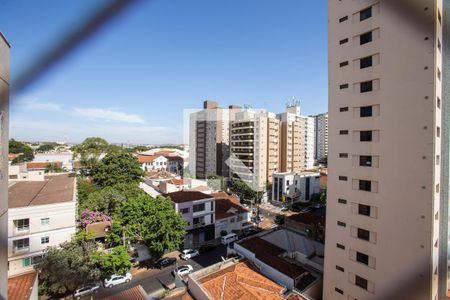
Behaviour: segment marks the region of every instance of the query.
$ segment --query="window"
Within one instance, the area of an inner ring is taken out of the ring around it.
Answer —
[[[211,201],[210,204],[211,211],[214,211],[214,201]]]
[[[372,131],[360,131],[360,141],[363,142],[368,142],[372,141]]]
[[[19,219],[14,221],[16,228],[17,231],[28,231],[29,229],[29,219]]]
[[[437,132],[436,130],[437,137],[440,137],[440,127],[437,127]]]
[[[345,246],[339,243],[338,244],[337,242],[336,247],[340,249],[345,250]]]
[[[339,134],[342,135],[348,135],[348,130],[340,130]]]
[[[349,108],[347,107],[341,107],[340,110],[340,112],[345,112],[349,110]]]
[[[364,229],[358,228],[357,231],[357,236],[358,238],[363,240],[370,241],[370,233],[369,231]]]
[[[22,261],[22,267],[26,267],[31,266],[32,263],[31,258],[32,257],[26,257],[28,258],[23,258]]]
[[[346,38],[339,41],[339,43],[340,45],[344,44],[348,42],[348,38]]]
[[[439,165],[440,163],[440,155],[436,155],[436,165]]]
[[[347,181],[348,180],[347,176],[339,176],[339,180],[342,181]]]
[[[346,223],[341,221],[337,221],[337,225],[342,227],[346,227]]]
[[[363,21],[371,17],[372,17],[372,7],[369,7],[361,11],[360,12],[360,21]]]
[[[365,254],[358,252],[356,254],[356,259],[357,261],[366,265],[370,264],[369,263],[369,256]]]
[[[441,104],[441,100],[438,96],[437,98],[437,107],[440,108]]]
[[[437,70],[437,76],[440,81],[441,79],[441,72],[439,68]]]
[[[441,52],[441,43],[439,39],[437,39],[437,46],[439,51]]]
[[[372,31],[365,33],[361,35],[360,36],[360,45],[362,45],[368,43],[372,41]]]
[[[345,61],[340,63],[340,67],[343,67],[348,65],[348,61]]]
[[[188,208],[184,208],[180,209],[180,211],[181,214],[186,214],[190,212],[190,209]]]
[[[336,265],[336,270],[343,272],[344,272],[344,268],[340,266]]]
[[[355,285],[356,285],[366,290],[367,290],[368,282],[367,280],[357,275],[355,275]]]
[[[373,82],[371,81],[367,81],[365,82],[361,82],[360,85],[360,92],[362,93],[371,92],[373,89]]]
[[[359,180],[359,190],[364,191],[369,191],[370,193],[371,189],[371,181],[367,180]]]
[[[347,84],[341,84],[340,87],[340,89],[347,89],[349,85]]]
[[[49,225],[49,218],[41,218],[40,223],[41,221],[41,225]]]
[[[339,198],[338,201],[338,203],[345,204],[347,204],[347,200],[345,199],[343,199]]]
[[[358,213],[361,215],[370,216],[371,211],[371,207],[367,205],[362,204],[358,204]]]
[[[438,19],[440,26],[442,23],[442,18],[441,13],[438,9]]]
[[[360,162],[360,166],[371,167],[372,165],[372,156],[367,156],[361,155],[359,158]]]
[[[45,237],[41,237],[41,244],[48,244],[49,242],[49,237],[47,236]]]
[[[348,20],[348,16],[345,16],[339,19],[339,23],[341,23],[347,20]]]
[[[16,240],[13,242],[15,249],[21,251],[19,250],[24,250],[29,248],[29,239],[27,238],[25,239]]]
[[[335,287],[335,291],[341,294],[344,294],[343,290],[339,289],[340,288]]]
[[[339,156],[341,158],[348,158],[348,153],[340,153]]]
[[[372,106],[362,106],[364,107],[360,107],[360,115],[361,119],[363,117],[371,117],[373,115],[372,110]]]
[[[197,204],[193,206],[193,212],[195,212],[204,211],[205,209],[205,203],[200,203],[202,204]]]
[[[368,57],[361,58],[360,61],[360,69],[365,69],[363,68],[371,67],[372,65],[372,56],[368,56]]]

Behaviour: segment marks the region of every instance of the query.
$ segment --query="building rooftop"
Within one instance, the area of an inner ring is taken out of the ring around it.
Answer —
[[[138,155],[137,157],[139,162],[141,163],[145,163],[152,162],[160,156],[152,155]]]
[[[108,228],[112,227],[111,226],[111,222],[109,221],[104,221],[100,222],[97,222],[89,224],[86,227],[86,231],[93,234],[95,238],[101,238],[106,237]]]
[[[55,164],[59,167],[61,168],[62,166],[62,162],[58,161],[54,161],[56,162],[30,162],[26,163],[26,166],[28,170],[33,169],[43,169],[47,168],[47,166],[51,164]]]
[[[117,294],[104,298],[106,300],[148,300],[149,298],[145,291],[144,290],[141,285],[139,285],[132,288],[123,291]]]
[[[152,171],[146,171],[145,174],[145,178],[148,179],[168,179],[173,178],[176,176],[165,170],[154,170]]]
[[[178,192],[174,192],[166,194],[163,196],[170,197],[173,202],[178,203],[188,202],[193,201],[214,198],[210,195],[206,194],[196,191],[176,191]]]
[[[166,300],[193,300],[193,297],[191,296],[186,288],[180,287],[182,288],[177,288],[173,290],[162,299]]]
[[[181,157],[179,156],[164,156],[166,157],[168,161],[177,161],[182,162],[185,160]]]
[[[75,178],[64,174],[65,175],[47,176],[44,181],[26,181],[16,182],[10,185],[8,190],[9,200],[8,199],[9,208],[28,207],[26,206],[52,204],[64,202],[74,201],[74,194]]]
[[[167,155],[171,154],[176,153],[176,151],[170,150],[161,150],[156,152],[153,154],[158,155]]]
[[[297,265],[288,262],[279,256],[287,251],[273,244],[258,237],[254,237],[243,241],[238,244],[255,254],[256,258],[291,278],[296,278],[304,274],[309,272],[303,268]]]
[[[183,185],[187,183],[182,179],[179,179],[175,178],[168,181],[169,184],[178,185]]]
[[[282,294],[285,290],[285,288],[257,272],[256,268],[249,261],[243,261],[226,268],[205,276],[198,280],[203,288],[209,295],[212,299],[217,300],[221,299],[225,300],[238,299],[244,300],[249,299],[260,299],[264,300],[279,299],[284,299]]]
[[[293,221],[293,222],[305,224],[310,225],[321,223],[323,226],[325,223],[325,214],[321,214],[322,209],[321,211],[317,213],[313,212],[305,213],[299,213],[291,215],[286,217],[289,221]]]
[[[227,218],[233,216],[238,213],[245,213],[250,211],[245,208],[240,204],[238,199],[223,192],[219,192],[211,194],[215,199],[216,208],[215,209],[215,213],[216,219],[220,219]]]
[[[25,300],[30,298],[36,279],[37,275],[36,270],[28,273],[14,277],[8,278],[8,300]]]

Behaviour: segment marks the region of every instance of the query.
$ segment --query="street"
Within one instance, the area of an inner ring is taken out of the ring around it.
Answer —
[[[91,296],[84,297],[81,299],[102,299],[133,287],[139,285],[143,287],[147,294],[157,294],[164,291],[166,286],[173,285],[174,283],[174,277],[171,273],[176,266],[176,264],[172,266],[168,267],[161,270],[157,269],[135,269],[132,271],[133,275],[133,279],[128,283],[121,284],[110,288],[101,287],[98,293]],[[179,252],[173,252],[167,255],[169,257],[177,257],[177,265],[179,266],[188,264],[192,266],[195,271],[221,261],[221,256],[226,257],[226,245],[219,245],[217,248],[209,252],[204,253],[187,261],[185,261],[178,258]]]

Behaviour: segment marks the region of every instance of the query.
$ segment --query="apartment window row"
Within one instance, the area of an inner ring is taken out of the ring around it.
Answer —
[[[366,93],[374,91],[375,87],[375,81],[377,80],[368,80],[370,81],[360,82],[359,85],[359,92],[362,93]],[[339,89],[341,89],[341,90],[349,88],[349,83],[339,84]]]
[[[367,106],[355,107],[355,114],[357,111],[360,118],[371,117],[375,115],[374,112],[374,106],[372,105]],[[347,112],[349,111],[349,107],[347,106],[345,107],[340,107],[339,110],[341,112]],[[378,115],[378,112],[377,113]]]
[[[20,220],[15,220],[14,223],[15,226],[17,231],[21,232],[22,231],[28,231],[29,229],[29,219],[18,219]]]

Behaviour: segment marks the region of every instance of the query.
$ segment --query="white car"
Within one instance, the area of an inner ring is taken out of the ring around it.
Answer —
[[[190,259],[199,255],[199,251],[191,249],[184,249],[186,250],[182,250],[181,255],[181,259],[186,260]]]
[[[172,273],[173,275],[184,276],[189,274],[193,272],[193,267],[190,265],[183,265],[183,266],[176,267]]]
[[[104,286],[108,288],[112,288],[113,286],[118,285],[123,283],[127,283],[131,281],[132,277],[131,273],[128,272],[124,275],[112,275],[109,279],[105,279],[104,282]]]
[[[97,293],[99,291],[100,285],[96,284],[92,284],[94,285],[89,285],[75,290],[74,295],[73,294],[74,299],[81,299],[81,297],[93,294],[93,293]]]

